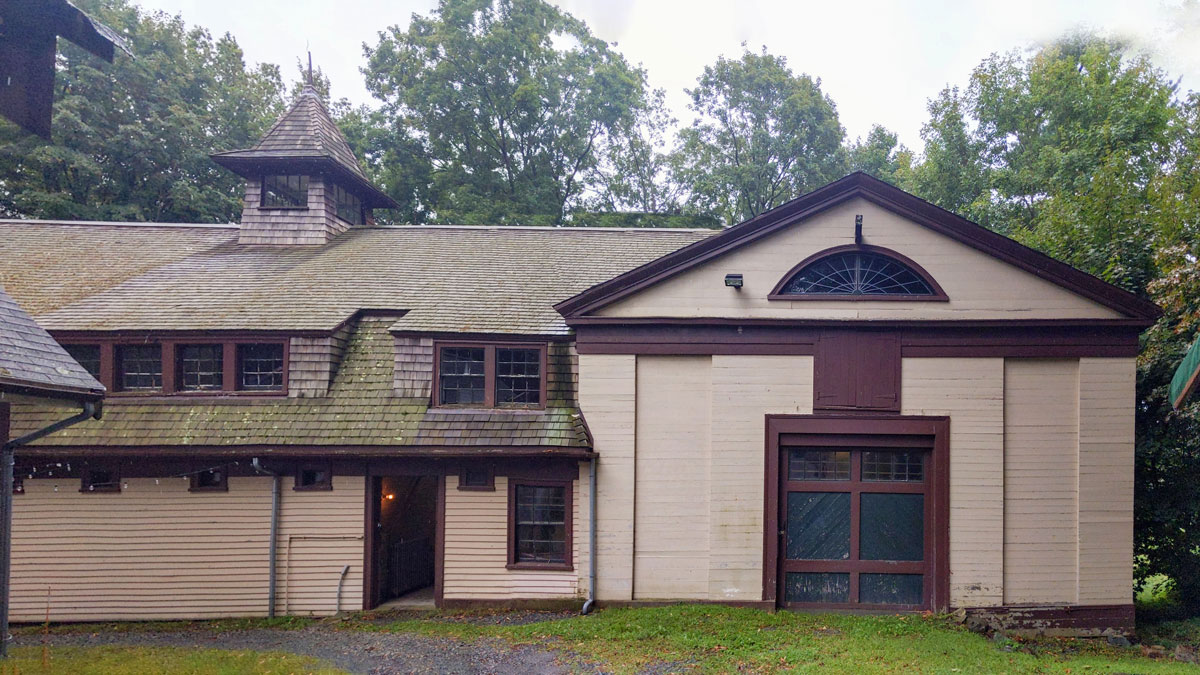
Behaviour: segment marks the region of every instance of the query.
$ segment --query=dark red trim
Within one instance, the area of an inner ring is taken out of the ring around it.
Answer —
[[[379,518],[381,487],[382,477],[371,475],[369,467],[364,467],[365,494],[364,499],[364,563],[362,605],[362,610],[370,610],[379,604],[376,576],[377,564],[377,526]]]
[[[585,600],[575,597],[564,597],[562,598],[514,598],[501,600],[479,599],[452,599],[444,600],[437,606],[442,609],[453,610],[515,610],[538,611],[578,611],[582,606]]]
[[[508,481],[507,570],[546,570],[573,571],[573,524],[574,520],[573,479],[557,480],[519,477],[510,475]],[[519,486],[537,486],[560,487],[564,488],[564,508],[565,542],[564,561],[560,563],[542,563],[520,562],[516,559],[516,527],[517,523],[516,512],[516,491]]]
[[[569,319],[594,311],[646,287],[676,275],[856,197],[861,197],[943,235],[1015,266],[1128,316],[1154,322],[1162,311],[1153,303],[1056,260],[861,172],[856,172],[717,234],[671,253],[593,287],[555,306],[556,310]]]
[[[1135,608],[1133,604],[1118,605],[1090,605],[1016,606],[965,608],[966,614],[997,630],[1012,634],[1042,634],[1092,636],[1110,633],[1114,630],[1123,635],[1133,635],[1135,628]]]
[[[214,397],[258,398],[277,398],[289,395],[290,340],[282,337],[277,333],[267,336],[246,332],[170,334],[147,334],[139,338],[124,336],[78,332],[74,333],[60,333],[59,344],[75,344],[98,345],[100,349],[100,370],[98,379],[107,389],[112,399],[162,399],[169,404],[178,404],[189,398],[209,404]],[[179,346],[218,344],[222,345],[222,390],[185,390],[179,387],[180,369],[177,353]],[[282,387],[277,390],[240,390],[240,364],[238,345],[276,344],[282,347]],[[118,346],[158,345],[161,351],[160,364],[162,385],[160,389],[123,391],[119,384]]]
[[[184,458],[205,455],[215,458],[239,457],[324,458],[334,457],[339,459],[370,458],[551,458],[589,459],[593,453],[585,448],[553,446],[293,446],[281,445],[203,446],[111,446],[94,444],[78,446],[31,445],[18,448],[18,455],[22,457],[45,457],[94,456],[102,453],[105,457],[162,458]]]
[[[694,322],[588,324],[577,327],[576,350],[581,354],[657,354],[815,355],[817,343],[827,329],[837,328],[849,331],[894,332],[900,338],[901,356],[1012,357],[1058,357],[1105,356],[1132,357],[1138,355],[1141,324],[1125,321],[1103,324],[1060,321],[934,322],[836,321],[773,322],[703,320]]]
[[[896,251],[882,247],[860,244],[850,244],[830,248],[816,253],[804,259],[785,274],[768,295],[768,300],[809,301],[834,300],[839,301],[863,301],[948,302],[949,298],[933,277],[920,265]],[[848,252],[858,252],[871,253],[892,259],[910,269],[925,282],[933,291],[931,295],[864,295],[842,294],[783,294],[782,290],[789,281],[804,268],[825,258]]]
[[[765,415],[764,529],[763,534],[763,602],[778,606],[778,581],[781,567],[779,517],[781,485],[781,437],[792,434],[827,435],[833,440],[846,436],[917,436],[932,438],[932,466],[927,470],[931,500],[928,507],[932,520],[930,527],[931,537],[926,541],[927,561],[933,566],[930,575],[933,581],[931,608],[938,612],[949,607],[949,417],[883,415],[877,414]],[[888,608],[867,606],[861,609],[875,610]],[[837,605],[838,609],[851,607],[846,605]]]

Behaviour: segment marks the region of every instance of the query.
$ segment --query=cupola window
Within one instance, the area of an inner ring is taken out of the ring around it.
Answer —
[[[362,225],[364,220],[361,200],[355,195],[345,190],[339,185],[334,185],[332,190],[336,207],[336,213],[339,218],[353,225]]]
[[[268,175],[263,177],[262,184],[262,195],[261,206],[268,208],[288,208],[307,207],[309,177],[305,175]]]

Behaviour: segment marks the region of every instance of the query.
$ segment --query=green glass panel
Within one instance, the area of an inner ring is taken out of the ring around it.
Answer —
[[[919,605],[923,603],[923,576],[918,574],[871,574],[865,573],[859,575],[859,601],[864,604]]]
[[[861,497],[859,555],[862,560],[916,561],[923,560],[924,538],[924,496],[919,494],[885,494],[863,493]]]
[[[850,548],[850,493],[788,492],[787,499],[786,558],[794,560],[844,560],[849,558]]]
[[[815,603],[846,603],[850,601],[849,594],[849,573],[786,573],[785,578],[784,598],[788,602]]]

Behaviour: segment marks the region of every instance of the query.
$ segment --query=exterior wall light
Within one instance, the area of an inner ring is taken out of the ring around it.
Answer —
[[[727,274],[725,277],[725,286],[734,288],[740,291],[743,286],[743,274]]]

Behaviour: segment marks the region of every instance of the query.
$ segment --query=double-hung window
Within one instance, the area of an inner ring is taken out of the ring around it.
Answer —
[[[510,477],[509,490],[510,513],[509,568],[572,569],[572,489],[570,481],[528,480]]]
[[[485,345],[439,344],[436,349],[435,406],[537,408],[545,405],[546,348],[540,345]]]

